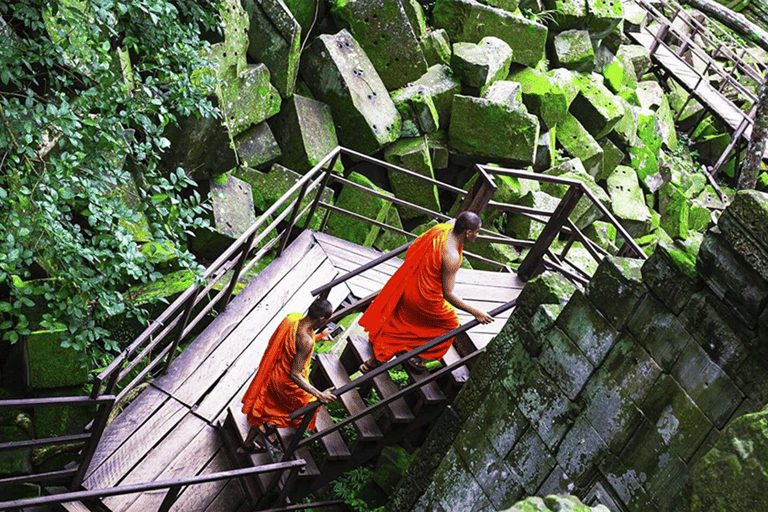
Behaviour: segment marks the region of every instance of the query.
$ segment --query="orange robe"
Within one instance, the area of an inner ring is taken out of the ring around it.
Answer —
[[[455,309],[444,299],[442,283],[442,257],[452,226],[448,224],[438,224],[416,239],[408,249],[403,264],[388,281],[361,318],[359,323],[368,333],[377,361],[385,362],[399,352],[412,350],[460,326]],[[445,354],[454,339],[450,339],[421,354],[424,359],[439,359]],[[459,246],[460,259],[463,247]]]
[[[256,374],[244,395],[242,412],[246,414],[249,424],[256,427],[268,421],[281,428],[299,426],[302,418],[291,421],[288,414],[317,399],[300,387],[289,377],[296,352],[296,336],[298,323],[304,316],[300,313],[290,313],[281,323],[271,337]],[[308,378],[312,350],[302,373],[303,377]],[[309,424],[310,429],[314,428],[315,418]]]

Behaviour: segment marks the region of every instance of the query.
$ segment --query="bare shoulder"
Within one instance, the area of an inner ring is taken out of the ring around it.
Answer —
[[[296,337],[296,344],[297,350],[303,351],[307,351],[311,348],[313,344],[313,340],[309,333],[299,330],[297,330]]]
[[[443,259],[442,264],[445,269],[450,270],[455,270],[459,268],[461,261],[460,256],[457,250],[448,244],[447,243],[443,253]]]

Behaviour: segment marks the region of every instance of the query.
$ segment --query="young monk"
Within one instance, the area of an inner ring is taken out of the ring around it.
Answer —
[[[332,306],[327,300],[318,298],[310,306],[306,317],[297,312],[287,315],[271,337],[256,374],[244,396],[242,412],[246,415],[251,427],[242,446],[238,449],[238,453],[257,453],[265,451],[266,447],[255,441],[260,432],[273,446],[277,446],[278,440],[276,431],[278,427],[298,427],[302,418],[290,421],[289,414],[315,400],[328,404],[337,398],[329,390],[320,391],[310,384],[308,376],[310,362],[316,338],[314,331],[326,324],[332,312]],[[314,417],[310,423],[309,428],[314,428]]]
[[[470,212],[461,212],[453,224],[447,223],[435,226],[416,239],[407,251],[403,264],[389,280],[358,322],[368,333],[373,347],[374,357],[360,365],[360,371],[365,373],[385,362],[395,355],[412,350],[458,327],[460,323],[454,307],[470,313],[481,323],[490,323],[492,319],[489,315],[466,304],[454,292],[455,276],[461,265],[463,246],[477,238],[482,222],[477,214]],[[423,358],[433,360],[440,359],[447,351],[453,340],[449,339],[421,354]],[[415,357],[408,360],[409,365],[422,370],[426,365],[421,357]]]

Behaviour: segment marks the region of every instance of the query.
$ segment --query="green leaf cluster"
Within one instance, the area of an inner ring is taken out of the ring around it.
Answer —
[[[145,312],[124,298],[128,287],[161,279],[156,250],[142,250],[142,245],[172,249],[178,267],[200,272],[200,267],[186,247],[191,230],[204,226],[206,205],[184,169],[164,166],[162,156],[171,143],[163,134],[183,116],[213,117],[220,114],[189,78],[194,71],[209,68],[207,40],[220,38],[219,1],[182,2],[166,0],[26,0],[22,2],[0,2],[0,338],[14,342],[33,330],[67,326],[62,345],[101,353],[120,350],[103,326],[104,320],[118,314],[142,318]],[[203,75],[214,81],[215,72]]]

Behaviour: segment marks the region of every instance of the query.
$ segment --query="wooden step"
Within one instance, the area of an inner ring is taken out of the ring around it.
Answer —
[[[323,445],[328,456],[328,460],[344,460],[350,457],[351,453],[348,447],[344,441],[338,430],[329,434],[323,436],[320,440]],[[316,431],[320,433],[335,425],[333,420],[325,407],[321,407],[318,411],[316,418]]]
[[[320,471],[309,450],[306,446],[298,448],[296,452],[296,457],[306,460],[306,465],[298,474],[299,478],[313,478],[320,475]],[[284,449],[288,447],[296,434],[296,428],[278,428],[278,435],[280,438]]]
[[[339,388],[350,382],[349,377],[341,364],[338,360],[327,354],[319,354],[317,360],[322,371],[332,386]],[[373,418],[369,416],[363,416],[354,422],[361,441],[376,441],[382,439],[383,435]],[[364,411],[367,407],[357,390],[353,389],[338,397],[344,407],[350,415],[354,415]]]
[[[414,415],[408,406],[404,398],[399,398],[384,407],[393,423],[409,423],[414,419]],[[372,347],[368,340],[363,336],[359,335],[352,335],[349,339],[348,347],[355,356],[355,359],[361,363],[373,357]],[[385,372],[372,379],[374,388],[382,398],[387,398],[394,395],[399,392],[398,386],[393,382],[388,373]]]
[[[267,464],[274,462],[272,457],[268,452],[256,454],[236,454],[237,448],[242,445],[250,427],[242,413],[229,407],[227,413],[224,424],[220,426],[220,430],[228,456],[235,467],[241,468]],[[263,494],[265,489],[269,484],[269,480],[265,479],[266,475],[256,475],[252,477],[246,477],[242,479],[247,495],[254,505]],[[242,420],[237,419],[242,416]]]
[[[451,371],[451,379],[453,384],[459,386],[463,385],[469,378],[470,372],[468,368],[464,365],[462,365]],[[442,358],[442,362],[447,366],[460,360],[461,356],[455,348],[451,345],[446,353]]]

